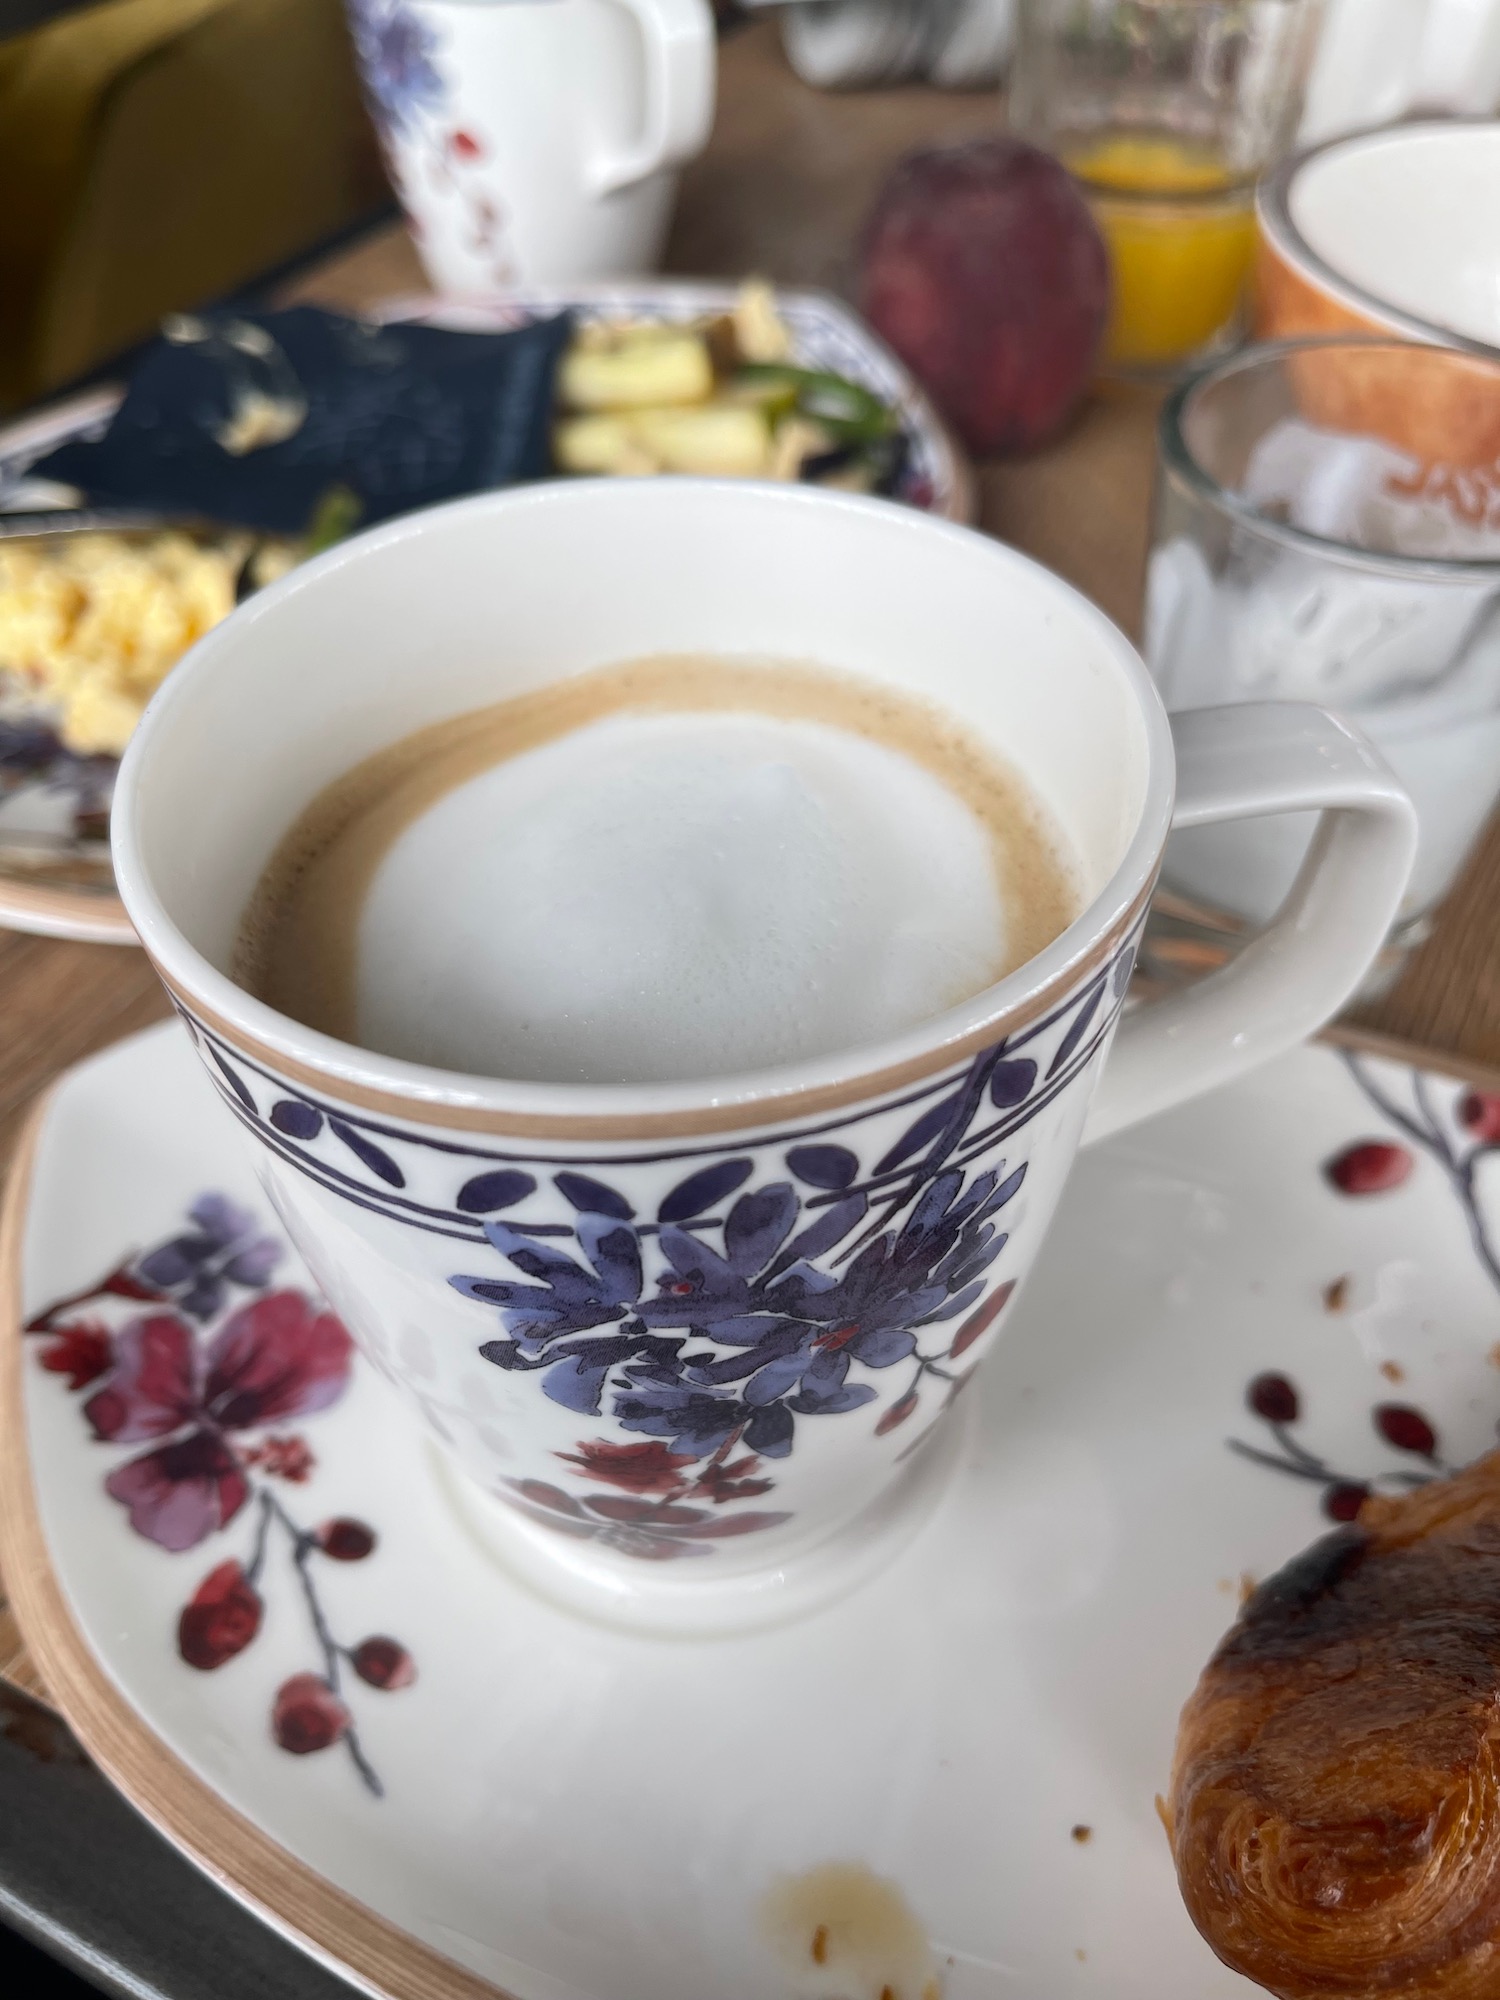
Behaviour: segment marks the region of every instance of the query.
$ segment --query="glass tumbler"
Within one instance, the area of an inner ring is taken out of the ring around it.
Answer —
[[[1372,739],[1417,804],[1419,852],[1383,977],[1398,967],[1401,947],[1419,940],[1500,795],[1500,365],[1476,355],[1394,340],[1299,340],[1245,350],[1181,385],[1160,416],[1160,465],[1146,597],[1145,656],[1169,710],[1256,700],[1311,700],[1337,712]],[[1315,822],[1306,814],[1176,832],[1167,846],[1161,884],[1211,931],[1260,926],[1280,904],[1307,852]]]
[[[1257,176],[1287,147],[1297,126],[1323,0],[1021,0],[1018,41],[1010,82],[1009,119],[1013,130],[1059,156],[1083,185],[1112,256],[1114,300],[1103,351],[1106,365],[1130,374],[1169,371],[1236,337],[1254,245],[1253,193]]]

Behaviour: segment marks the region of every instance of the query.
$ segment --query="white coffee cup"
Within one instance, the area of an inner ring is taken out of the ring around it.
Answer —
[[[1500,102],[1500,0],[1329,0],[1308,83],[1298,143],[1308,146],[1362,129],[1391,123],[1414,113],[1489,116]]]
[[[1167,716],[1135,649],[1080,593],[1011,548],[889,503],[792,487],[666,479],[559,483],[481,496],[408,516],[348,541],[250,600],[204,639],[153,699],[123,762],[111,819],[119,891],[227,1107],[252,1136],[268,1196],[336,1310],[448,1455],[457,1510],[539,1588],[603,1614],[657,1629],[721,1628],[819,1603],[867,1573],[942,1486],[955,1390],[994,1342],[1051,1218],[1085,1127],[1098,1136],[1236,1076],[1315,1030],[1356,987],[1395,913],[1416,844],[1412,806],[1364,740],[1316,707],[1252,704]],[[1020,769],[1070,835],[1087,905],[1057,940],[993,986],[895,1037],[742,1075],[637,1085],[550,1084],[458,1075],[344,1044],[275,1012],[228,977],[241,912],[278,841],[312,796],[360,759],[423,725],[614,660],[702,652],[819,662],[943,705]],[[1282,913],[1231,966],[1190,991],[1124,1012],[1133,955],[1170,826],[1324,808],[1324,827]]]
[[[436,290],[452,295],[481,295],[510,285],[636,274],[656,268],[670,220],[678,167],[702,149],[712,125],[717,41],[708,0],[347,0],[352,35],[369,107],[425,269]]]

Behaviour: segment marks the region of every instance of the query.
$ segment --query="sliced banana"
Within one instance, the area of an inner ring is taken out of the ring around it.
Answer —
[[[656,327],[624,329],[612,344],[570,348],[560,367],[559,388],[562,403],[578,411],[609,411],[706,402],[714,390],[714,375],[706,342],[696,333]]]

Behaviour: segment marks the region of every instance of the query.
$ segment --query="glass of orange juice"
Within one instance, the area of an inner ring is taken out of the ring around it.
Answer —
[[[1107,366],[1128,373],[1174,372],[1235,338],[1254,246],[1253,193],[1258,174],[1289,144],[1297,123],[1323,0],[1021,0],[1020,29],[1008,100],[1011,127],[1057,154],[1083,184],[1111,254],[1115,290],[1104,352]]]

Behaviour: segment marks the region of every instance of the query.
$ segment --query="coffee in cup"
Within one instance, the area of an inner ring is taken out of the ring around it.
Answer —
[[[630,1084],[728,1074],[866,1044],[914,1026],[1003,978],[1060,935],[1082,904],[1067,837],[1029,787],[953,715],[909,693],[805,666],[685,655],[598,669],[416,731],[359,763],[321,792],[280,842],[243,918],[234,969],[242,986],[282,1013],[349,1043],[450,1070],[535,1081]]]

